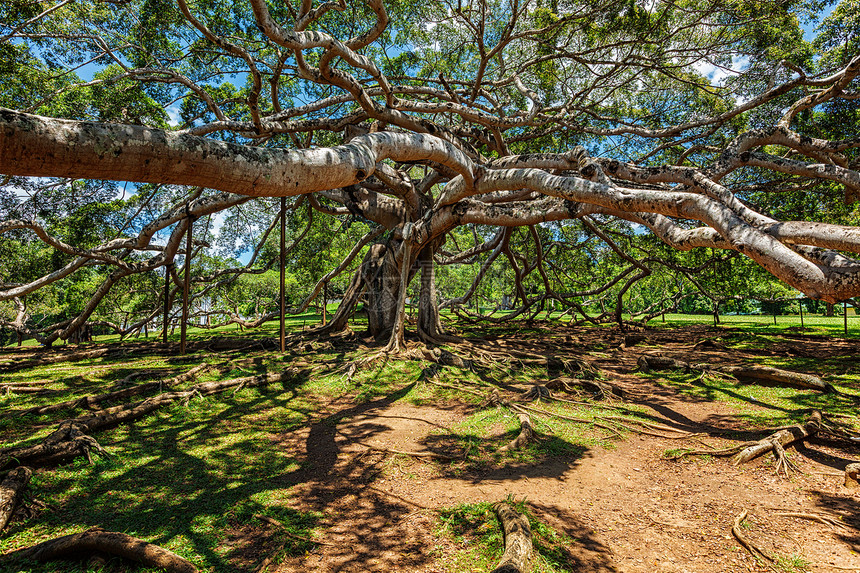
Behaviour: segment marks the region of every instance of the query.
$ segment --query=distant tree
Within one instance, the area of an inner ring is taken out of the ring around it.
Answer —
[[[273,4],[252,0],[249,8],[217,1],[85,0],[44,9],[41,3],[4,3],[0,13],[0,164],[6,196],[0,229],[22,254],[35,237],[62,256],[21,278],[4,268],[0,298],[15,305],[68,277],[97,272],[99,280],[66,316],[38,334],[47,343],[67,337],[87,321],[115,285],[170,265],[181,250],[184,231],[223,210],[226,223],[248,221],[232,243],[249,246],[274,229],[275,206],[252,197],[292,197],[290,217],[300,226],[307,209],[364,225],[364,233],[345,235],[337,223],[310,229],[294,249],[307,276],[295,275],[302,288],[317,290],[347,269],[355,270],[328,330],[343,328],[359,300],[365,300],[372,333],[402,344],[402,305],[410,278],[420,275],[417,333],[429,343],[444,340],[437,307],[436,272],[439,264],[486,264],[484,279],[499,280],[494,260],[504,261],[506,278],[482,296],[511,295],[523,310],[553,300],[573,310],[591,297],[616,319],[637,285],[666,260],[637,245],[646,230],[674,249],[709,248],[740,253],[780,280],[814,299],[836,302],[860,294],[860,232],[855,205],[860,187],[857,132],[858,72],[856,1],[843,1],[823,23],[816,42],[804,42],[798,18],[814,18],[819,3],[792,1],[525,2],[510,0],[464,4],[443,1]],[[72,180],[149,183],[158,190],[146,206],[121,205],[127,223],[109,220],[107,197],[95,200],[93,214],[45,201],[53,187],[75,195]],[[212,272],[214,281],[271,268],[271,256],[259,267],[244,266]],[[21,332],[36,333],[29,321],[15,318],[2,323]],[[27,186],[39,189],[26,201],[15,200]],[[585,237],[598,237],[604,246],[597,250]],[[338,260],[321,253],[331,243]]]

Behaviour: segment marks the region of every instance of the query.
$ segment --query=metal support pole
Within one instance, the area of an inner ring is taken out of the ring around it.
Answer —
[[[326,281],[323,285],[323,296],[322,319],[322,323],[324,327],[327,322],[327,311],[328,289],[328,282]]]
[[[847,301],[843,301],[843,306],[844,328],[844,334],[847,338],[848,334],[848,324],[847,305]]]
[[[162,341],[165,345],[167,343],[169,323],[169,311],[170,307],[169,303],[170,293],[170,281],[172,262],[168,262],[165,266],[164,298],[163,325]]]
[[[280,285],[279,289],[280,301],[280,351],[285,353],[285,255],[285,241],[286,231],[285,227],[286,209],[286,197],[280,197]]]
[[[183,301],[180,346],[180,354],[185,354],[186,350],[187,323],[188,319],[188,307],[190,284],[190,275],[192,243],[192,237],[193,219],[189,217],[187,233],[185,257]]]
[[[798,299],[799,304],[800,314],[801,327],[803,328],[805,327],[804,323],[803,308],[802,299]]]

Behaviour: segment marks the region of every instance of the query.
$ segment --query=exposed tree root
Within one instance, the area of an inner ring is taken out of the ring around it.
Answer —
[[[821,425],[821,412],[815,411],[803,425],[797,425],[784,428],[757,442],[748,445],[735,455],[732,461],[734,465],[747,462],[768,452],[773,452],[777,459],[776,473],[784,472],[787,476],[789,469],[795,469],[789,460],[785,457],[784,447],[792,444],[797,441],[804,440],[817,434]]]
[[[773,452],[777,460],[776,473],[787,475],[790,470],[796,470],[794,464],[786,457],[784,448],[798,441],[804,440],[817,434],[821,426],[821,412],[815,411],[803,425],[796,425],[785,427],[758,441],[746,442],[733,447],[720,450],[687,450],[670,457],[669,459],[678,459],[690,455],[733,456],[732,463],[736,465],[747,462],[769,452]]]
[[[72,352],[62,351],[52,351],[44,349],[38,349],[39,355],[36,357],[8,363],[0,366],[0,372],[10,372],[58,362],[69,362],[89,359],[107,356],[108,354],[121,352],[125,351],[117,348],[103,347],[99,348]]]
[[[122,399],[173,386],[194,379],[210,367],[210,365],[203,363],[167,381],[161,381],[151,382],[112,392],[87,396],[45,406],[28,409],[22,412],[28,414],[43,414],[64,409],[79,408],[86,408],[91,409],[103,402]]]
[[[442,348],[429,348],[423,350],[423,358],[432,362],[445,366],[451,366],[463,369],[471,369],[473,365],[473,360],[465,359]]]
[[[753,543],[743,535],[741,530],[742,524],[749,512],[745,509],[735,518],[732,528],[732,533],[739,543],[756,558],[760,558],[770,563],[774,562],[775,558]]]
[[[647,373],[652,371],[667,370],[683,370],[686,372],[691,369],[691,363],[657,355],[641,355],[637,360],[637,364],[640,371]]]
[[[64,421],[57,430],[47,437],[42,443],[27,447],[10,449],[0,452],[0,470],[23,465],[40,467],[61,464],[81,456],[86,456],[91,463],[91,452],[94,451],[99,454],[106,453],[100,444],[93,438],[85,434],[81,427]]]
[[[290,368],[283,372],[218,381],[201,383],[182,391],[163,393],[134,404],[117,406],[97,411],[89,415],[65,421],[39,445],[20,448],[11,448],[0,451],[0,469],[22,465],[32,465],[43,466],[66,462],[81,455],[90,456],[90,451],[94,450],[100,453],[105,453],[99,444],[89,434],[99,430],[136,420],[166,405],[181,400],[188,401],[194,396],[204,396],[224,391],[230,388],[264,386],[271,383],[289,380],[298,375],[294,369]]]
[[[460,386],[456,386],[442,383],[432,380],[428,378],[424,381],[433,385],[444,388],[469,393],[477,396],[484,397],[486,394],[471,389]]]
[[[708,455],[720,457],[730,456],[736,454],[746,447],[758,443],[754,441],[750,441],[728,448],[717,450],[713,449],[705,450],[684,450],[671,455],[666,458],[672,460],[681,459],[688,456],[703,455]]]
[[[526,413],[528,412],[575,422],[593,425],[607,430],[612,433],[617,437],[622,437],[616,428],[602,421],[596,417],[592,420],[584,418],[560,414],[536,408],[529,406],[513,404],[506,404],[519,413]],[[625,429],[629,430],[631,429],[619,424]]]
[[[837,388],[814,375],[800,373],[764,366],[735,366],[713,365],[705,363],[695,364],[684,361],[657,355],[643,355],[638,358],[637,363],[641,372],[647,372],[672,369],[685,371],[698,370],[705,372],[717,372],[729,375],[738,379],[772,384],[801,389],[809,389],[829,393],[842,394]]]
[[[551,390],[562,390],[568,392],[573,392],[576,388],[580,388],[593,394],[594,399],[599,400],[609,399],[613,397],[624,398],[624,390],[620,386],[608,383],[598,379],[588,379],[561,377],[549,381],[545,386]]]
[[[30,560],[43,562],[76,557],[90,553],[105,553],[118,556],[141,563],[146,566],[159,568],[172,573],[197,573],[197,568],[181,557],[161,547],[122,533],[105,531],[95,528],[82,533],[73,534],[49,540],[31,547],[9,553],[0,558],[4,562],[20,560]]]
[[[523,394],[522,399],[525,401],[538,401],[542,399],[550,399],[552,396],[550,390],[544,385],[535,384],[531,387]]]
[[[562,372],[577,378],[592,379],[599,377],[599,371],[587,361],[573,357],[560,358],[551,356],[547,356],[515,349],[491,349],[477,344],[472,340],[455,345],[456,350],[470,355],[470,362],[478,363],[489,368],[500,363],[518,362],[523,365],[532,366],[544,366],[550,371]]]
[[[527,414],[519,413],[518,418],[521,426],[521,430],[518,436],[508,444],[500,448],[500,451],[508,451],[519,450],[536,440],[536,433]]]
[[[5,528],[13,516],[25,489],[33,473],[31,468],[27,467],[18,467],[9,472],[0,485],[0,533]]]
[[[840,393],[834,386],[813,375],[793,372],[765,366],[741,366],[737,367],[723,366],[716,369],[720,372],[731,375],[736,378],[776,384],[801,389],[808,389],[820,391],[826,393]]]
[[[47,389],[24,385],[10,385],[0,385],[0,394],[5,395],[10,393],[25,394],[49,394],[54,392],[54,391]]]
[[[498,502],[492,507],[502,526],[504,532],[505,550],[498,564],[492,573],[526,573],[530,572],[533,548],[531,531],[528,518],[518,513],[506,502]]]
[[[860,484],[860,463],[853,463],[846,466],[845,471],[845,477],[844,486],[848,488],[857,488]]]
[[[601,416],[600,419],[620,423],[623,428],[634,433],[648,435],[665,439],[692,439],[706,436],[708,434],[700,433],[692,433],[665,425],[648,422],[632,418],[617,416]],[[675,435],[668,435],[659,432],[668,432]],[[639,428],[629,426],[628,424],[639,426]]]
[[[282,534],[291,539],[298,541],[302,541],[306,543],[314,543],[317,545],[327,545],[337,547],[337,543],[328,543],[307,537],[303,537],[287,530],[283,523],[266,515],[255,514],[254,517],[276,527],[280,528]],[[286,546],[287,542],[285,541],[270,555],[264,559],[256,569],[254,569],[254,573],[262,573],[270,565],[274,559]]]
[[[773,514],[777,516],[793,518],[815,521],[833,528],[842,529],[851,529],[843,523],[829,516],[811,513],[795,512],[780,512]]]
[[[668,439],[688,439],[702,436],[705,434],[694,434],[659,424],[655,424],[635,419],[618,416],[596,416],[592,419],[584,418],[562,414],[522,404],[513,403],[502,398],[497,390],[493,390],[482,406],[505,406],[519,413],[522,425],[522,416],[528,418],[528,414],[535,414],[595,426],[607,430],[617,437],[622,437],[620,430]],[[517,449],[516,445],[522,435],[503,448],[504,450]],[[569,403],[576,403],[568,400],[555,398],[551,394],[546,398],[553,401]],[[670,433],[675,435],[668,435],[649,430],[657,430]],[[592,406],[587,403],[577,403],[581,405]],[[738,450],[733,449],[733,453]],[[631,427],[635,425],[640,427]]]
[[[435,458],[450,461],[463,459],[463,456],[456,457],[434,452],[424,452],[406,451],[393,449],[383,448],[366,444],[360,444],[363,446],[373,451],[399,455],[422,458]]]

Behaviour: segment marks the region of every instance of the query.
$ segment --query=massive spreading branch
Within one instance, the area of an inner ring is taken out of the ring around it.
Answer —
[[[857,115],[860,57],[848,47],[813,54],[786,2],[758,6],[664,2],[635,3],[483,2],[466,6],[434,1],[402,5],[391,15],[382,0],[275,8],[257,0],[227,19],[219,2],[114,2],[63,3],[35,14],[10,12],[0,30],[0,45],[20,87],[0,110],[0,170],[10,188],[31,176],[30,185],[68,185],[71,180],[112,180],[194,188],[186,198],[157,213],[140,208],[116,236],[78,246],[51,231],[43,213],[0,221],[0,232],[35,238],[67,256],[39,276],[1,277],[0,298],[16,305],[3,325],[51,342],[79,330],[114,285],[130,276],[171,268],[185,231],[194,220],[243,205],[252,197],[308,197],[309,207],[332,216],[368,221],[391,232],[370,232],[360,245],[384,237],[366,253],[329,328],[342,328],[357,300],[366,299],[372,330],[379,334],[393,330],[406,285],[415,272],[422,274],[418,331],[426,341],[441,340],[433,272],[435,265],[482,261],[466,294],[447,304],[465,304],[495,260],[504,254],[513,269],[517,297],[527,306],[550,298],[575,307],[574,295],[589,296],[621,284],[620,297],[663,259],[625,254],[601,228],[652,233],[675,250],[707,247],[738,252],[811,298],[834,302],[860,295],[860,231],[849,218],[826,215],[837,190],[850,205],[860,193],[857,127],[839,120]],[[599,287],[564,293],[562,241],[542,245],[541,223],[585,219],[584,231],[599,237],[614,249],[623,265]],[[41,327],[28,322],[26,296],[93,266],[111,270],[74,318]],[[465,249],[450,237],[455,228],[492,229]],[[314,285],[314,294],[357,259],[359,246]],[[799,202],[820,205],[803,213],[778,208],[774,197],[790,194]],[[513,249],[509,228],[526,227],[533,255]],[[527,293],[522,281],[536,270],[545,293],[537,298]],[[156,317],[156,305],[117,331],[132,332]],[[81,62],[100,68],[92,79],[70,79]],[[41,77],[38,89],[27,90],[29,74]],[[87,59],[63,55],[72,43]],[[39,191],[5,211],[14,214]],[[163,108],[178,116],[169,126]],[[225,272],[233,278],[251,267]]]

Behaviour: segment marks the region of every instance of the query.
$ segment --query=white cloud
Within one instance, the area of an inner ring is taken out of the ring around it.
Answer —
[[[750,61],[748,57],[744,56],[733,56],[731,65],[729,67],[716,65],[706,60],[701,60],[693,64],[693,68],[707,79],[714,86],[722,86],[728,78],[742,73],[750,66]]]
[[[176,127],[183,123],[181,118],[180,111],[180,107],[179,103],[174,103],[164,109],[168,115],[169,119],[168,123],[173,127]]]

